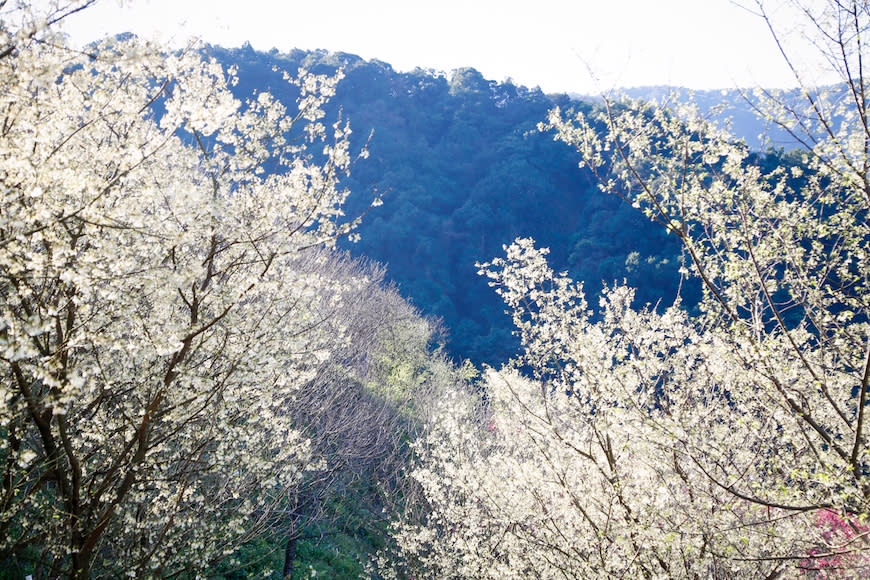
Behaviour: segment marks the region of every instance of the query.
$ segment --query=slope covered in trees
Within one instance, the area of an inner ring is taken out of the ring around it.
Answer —
[[[596,294],[604,282],[626,279],[639,289],[638,299],[645,302],[672,301],[679,285],[679,244],[618,198],[602,195],[591,173],[578,168],[572,150],[536,128],[553,106],[590,108],[563,95],[545,95],[539,90],[486,80],[475,69],[460,69],[447,76],[431,71],[395,72],[388,64],[339,53],[293,51],[289,54],[211,47],[207,51],[228,66],[238,66],[239,95],[263,88],[285,91],[275,68],[293,71],[300,67],[326,75],[341,68],[346,78],[337,86],[336,100],[355,128],[352,142],[359,147],[369,139],[370,158],[356,166],[347,184],[352,192],[347,205],[351,214],[364,210],[374,187],[385,203],[368,214],[360,227],[361,241],[344,247],[387,264],[389,276],[424,313],[442,318],[447,329],[451,355],[496,365],[515,354],[519,344],[503,306],[474,266],[501,251],[503,244],[518,236],[529,236],[551,249],[554,265],[589,283],[590,292]],[[697,298],[690,292],[685,292],[689,304]]]

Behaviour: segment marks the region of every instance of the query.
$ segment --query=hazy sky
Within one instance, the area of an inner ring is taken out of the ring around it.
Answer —
[[[540,87],[547,92],[596,93],[613,87],[665,84],[701,89],[764,85],[769,87],[789,85],[791,80],[763,21],[729,0],[361,0],[134,0],[123,10],[115,0],[103,0],[101,4],[69,20],[67,30],[76,39],[84,40],[127,30],[177,41],[192,35],[223,46],[238,46],[248,40],[256,49],[329,49],[386,61],[402,72],[418,66],[446,71],[465,66],[475,67],[490,79],[501,81],[510,76],[516,83]]]

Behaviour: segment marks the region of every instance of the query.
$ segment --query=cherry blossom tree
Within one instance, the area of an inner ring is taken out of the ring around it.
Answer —
[[[766,171],[757,154],[689,109],[667,109],[640,102],[606,102],[589,116],[554,110],[543,127],[576,148],[583,164],[596,174],[604,191],[624,197],[683,243],[686,275],[698,278],[705,292],[697,314],[691,315],[677,303],[668,308],[634,307],[632,290],[619,285],[605,288],[598,308],[588,306],[582,285],[552,271],[532,240],[520,239],[506,249],[508,255],[481,266],[511,311],[523,343],[523,354],[500,371],[488,370],[478,398],[469,392],[444,400],[431,435],[418,446],[421,462],[414,475],[423,487],[430,512],[425,519],[397,524],[396,533],[404,558],[395,575],[477,578],[573,577],[865,577],[870,564],[867,525],[870,503],[866,415],[870,385],[870,145],[863,43],[870,19],[868,2],[833,0],[808,6],[791,3],[806,20],[804,31],[842,83],[818,88],[791,57],[788,42],[762,1],[752,6],[768,22],[801,87],[796,97],[762,90],[753,101],[760,112],[791,133],[804,147],[791,163]]]
[[[23,47],[35,42],[50,41],[54,33],[53,28],[63,20],[95,4],[97,0],[36,0],[42,2],[38,9],[34,10],[32,6],[33,2],[28,2],[24,0],[4,0],[0,5],[0,14],[2,18],[0,22],[0,59],[7,58]]]
[[[235,75],[191,50],[170,53],[135,38],[107,39],[81,53],[70,49],[51,26],[53,19],[90,3],[49,2],[45,12],[29,12],[26,4],[3,2],[3,57],[0,61],[0,369],[0,555],[37,561],[37,575],[74,577],[194,573],[233,554],[239,544],[268,530],[305,471],[320,462],[288,409],[346,337],[340,326],[322,324],[343,282],[298,265],[305,248],[330,247],[357,224],[343,216],[341,205],[347,193],[339,184],[353,164],[346,121],[324,125],[323,104],[333,95],[336,80],[299,71],[296,110],[289,110],[264,91],[241,103],[229,92]]]
[[[291,577],[299,540],[319,541],[329,534],[342,533],[356,535],[361,531],[380,542],[390,541],[385,529],[389,518],[416,487],[404,474],[410,459],[409,441],[417,438],[420,427],[426,423],[425,412],[440,394],[464,382],[460,371],[440,351],[437,344],[443,338],[438,324],[424,317],[400,295],[396,287],[384,283],[385,268],[377,264],[356,260],[327,251],[306,253],[302,268],[340,283],[329,300],[322,300],[321,328],[348,338],[331,349],[331,357],[318,366],[315,375],[286,407],[310,444],[312,462],[288,497],[286,513],[276,513],[284,547],[283,577]]]

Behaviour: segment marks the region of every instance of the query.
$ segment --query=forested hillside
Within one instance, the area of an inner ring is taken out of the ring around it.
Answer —
[[[672,302],[679,284],[679,243],[622,200],[602,193],[590,172],[579,169],[574,151],[536,128],[553,106],[589,110],[591,105],[560,95],[544,95],[540,90],[485,79],[475,69],[456,70],[448,75],[419,69],[409,73],[395,72],[389,64],[340,53],[294,51],[288,54],[210,47],[207,51],[226,66],[238,66],[238,95],[269,89],[289,102],[295,97],[281,80],[281,69],[293,73],[300,67],[329,75],[342,68],[345,77],[338,85],[334,102],[352,123],[354,145],[363,145],[370,136],[370,157],[357,165],[345,184],[351,189],[346,211],[351,216],[365,209],[373,191],[383,194],[384,205],[371,211],[360,225],[360,241],[343,247],[388,265],[388,276],[399,284],[400,291],[427,314],[442,318],[447,328],[449,350],[454,357],[497,365],[516,353],[519,344],[503,305],[474,266],[502,252],[502,246],[518,236],[533,237],[540,245],[549,247],[555,268],[568,270],[575,278],[586,281],[593,296],[606,284],[625,279],[637,288],[640,303]],[[697,290],[683,287],[687,305],[697,301]]]

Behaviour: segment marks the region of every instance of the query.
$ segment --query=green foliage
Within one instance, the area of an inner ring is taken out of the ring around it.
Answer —
[[[475,264],[500,252],[505,242],[518,236],[531,236],[550,249],[555,268],[569,270],[574,278],[584,280],[593,295],[606,283],[624,279],[641,287],[637,299],[654,304],[677,295],[680,247],[622,201],[602,194],[588,171],[579,169],[571,149],[536,130],[537,124],[554,105],[588,111],[591,105],[506,82],[489,81],[473,68],[458,69],[450,75],[419,69],[405,73],[395,72],[388,64],[341,53],[313,52],[259,53],[249,49],[229,50],[210,48],[219,61],[239,67],[239,93],[279,85],[272,67],[293,71],[300,65],[323,74],[342,68],[346,77],[337,88],[336,100],[354,124],[356,145],[366,143],[371,129],[370,158],[356,166],[346,184],[351,190],[348,205],[350,215],[365,208],[373,187],[384,194],[384,205],[369,214],[360,228],[361,241],[344,247],[388,265],[390,277],[398,283],[400,290],[427,314],[442,318],[449,332],[448,352],[455,357],[496,364],[515,354],[519,344],[502,305],[476,273]],[[645,280],[642,273],[624,264],[633,250],[661,265],[654,280]]]
[[[283,552],[277,543],[261,537],[248,542],[241,546],[236,552],[231,560],[221,562],[209,571],[209,577],[215,580],[239,580],[257,577],[262,578],[268,570],[273,578],[280,575],[274,571],[280,571],[283,563]]]
[[[355,529],[347,529],[325,530],[322,536],[304,539],[299,542],[297,561],[294,566],[294,578],[307,578],[314,571],[319,578],[340,579],[358,579],[365,573],[365,565],[384,545],[384,539],[388,537],[386,523],[380,523],[377,530],[372,530],[366,526],[361,525]]]
[[[292,579],[310,578],[313,570],[315,577],[331,579],[355,579],[364,574],[364,564],[383,548],[388,537],[387,524],[372,514],[365,515],[357,513],[355,506],[340,503],[333,508],[345,517],[340,525],[328,525],[321,528],[310,530],[298,541]],[[280,538],[267,539],[261,538],[245,544],[237,553],[237,561],[247,563],[236,567],[232,562],[225,562],[209,571],[209,577],[215,580],[240,580],[250,578],[280,578],[284,560],[284,546]],[[20,580],[20,575],[8,577]],[[0,575],[0,579],[6,580],[6,576]]]

